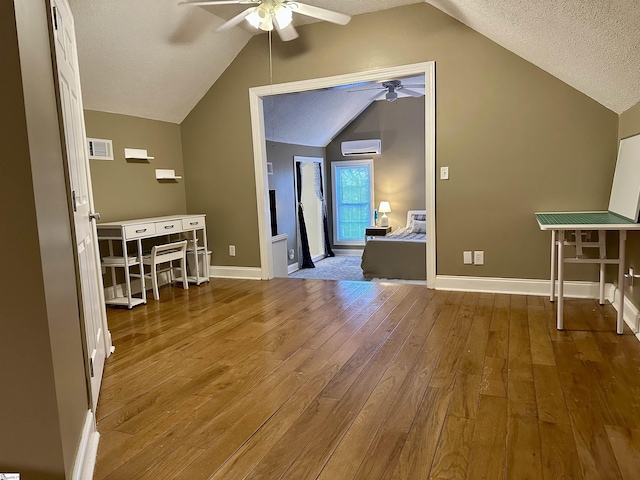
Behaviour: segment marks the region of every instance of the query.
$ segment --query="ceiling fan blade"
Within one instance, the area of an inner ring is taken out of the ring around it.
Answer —
[[[301,3],[296,1],[297,2],[287,2],[287,6],[291,8],[293,11],[303,15],[308,16],[329,22],[341,25],[345,25],[350,22],[351,16],[341,13]]]
[[[280,28],[278,22],[275,20],[274,25],[282,41],[290,41],[295,39],[299,37],[299,35],[293,24],[290,24],[284,28]]]
[[[425,95],[421,93],[416,91],[404,88],[403,88],[399,91],[405,94],[409,95],[413,97],[421,97]]]
[[[348,92],[355,92],[373,90],[388,90],[384,87],[379,86],[375,86],[373,87],[359,88],[349,89]]]
[[[180,5],[208,6],[222,5],[229,4],[248,4],[259,3],[259,0],[206,0],[202,1],[183,1],[178,3]]]
[[[425,84],[401,84],[401,87],[404,88],[425,88]]]
[[[229,20],[215,30],[219,32],[228,30],[236,26],[242,22],[249,15],[257,8],[255,7],[250,7],[245,10],[239,14]]]

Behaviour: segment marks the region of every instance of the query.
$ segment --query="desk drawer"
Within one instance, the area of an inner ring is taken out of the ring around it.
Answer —
[[[124,227],[126,239],[132,239],[151,236],[156,233],[155,223],[146,223],[144,224],[130,225]]]
[[[157,222],[155,224],[155,228],[156,234],[161,235],[165,233],[167,234],[180,232],[184,229],[182,229],[181,219],[176,219],[176,220]]]
[[[185,230],[190,230],[204,228],[205,224],[205,219],[204,215],[199,217],[193,217],[182,219],[182,228]]]

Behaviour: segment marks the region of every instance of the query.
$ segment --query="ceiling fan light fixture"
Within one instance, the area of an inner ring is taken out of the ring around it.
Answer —
[[[386,93],[385,97],[387,101],[391,102],[395,101],[398,97],[398,95],[395,91],[391,90],[390,91]]]
[[[283,29],[287,27],[292,23],[293,13],[290,7],[284,4],[271,2],[265,0],[252,11],[245,19],[255,28],[265,31],[273,31],[276,21],[279,28]]]
[[[274,13],[275,19],[280,29],[283,29],[287,27],[292,23],[293,17],[293,13],[291,9],[287,6],[281,3],[274,6]]]
[[[265,31],[272,31],[274,27],[273,22],[273,16],[271,11],[270,6],[265,3],[261,3],[253,12],[246,17],[246,20],[255,28]]]

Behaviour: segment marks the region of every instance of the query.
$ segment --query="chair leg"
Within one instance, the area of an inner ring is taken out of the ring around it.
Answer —
[[[154,293],[154,298],[159,301],[159,296],[158,283],[157,276],[156,265],[152,265],[152,273],[151,271],[153,289]]]
[[[183,287],[185,290],[189,288],[186,267],[186,262],[184,256],[180,261],[180,266],[182,275],[183,283]]]

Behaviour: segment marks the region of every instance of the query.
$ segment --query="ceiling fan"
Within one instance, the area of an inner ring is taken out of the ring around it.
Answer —
[[[178,4],[183,5],[210,6],[232,4],[249,5],[250,7],[246,9],[220,26],[216,31],[225,31],[239,24],[246,19],[253,27],[266,31],[276,30],[283,41],[291,41],[299,36],[292,24],[293,13],[295,13],[341,25],[345,25],[352,19],[349,15],[298,2],[293,0],[204,0],[202,1],[184,1]]]
[[[420,97],[425,94],[410,89],[413,88],[425,88],[425,84],[417,84],[403,85],[400,80],[392,80],[384,82],[379,86],[349,90],[353,91],[380,90],[380,92],[374,95],[371,100],[376,100],[384,96],[387,101],[392,102],[398,98],[398,91],[413,97]]]

